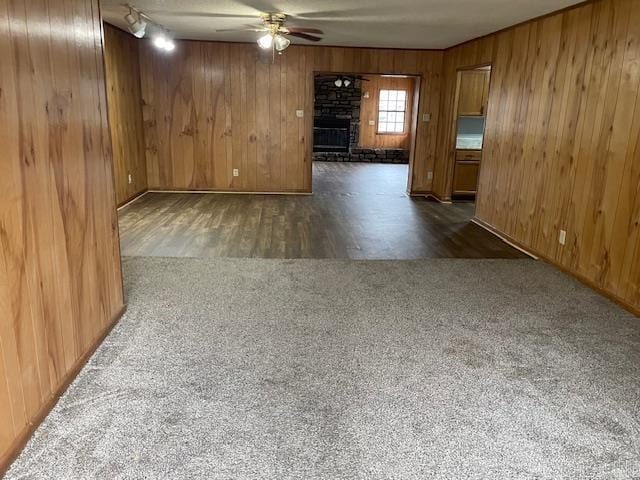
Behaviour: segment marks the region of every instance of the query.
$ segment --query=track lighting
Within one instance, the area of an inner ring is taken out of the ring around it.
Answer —
[[[147,23],[141,16],[139,12],[135,11],[130,7],[129,13],[125,15],[124,19],[127,23],[128,29],[135,37],[140,38],[144,38],[146,31]],[[134,13],[136,14],[134,17]]]
[[[138,38],[143,38],[147,32],[147,28],[150,24],[152,28],[152,32],[161,32],[154,36],[153,43],[158,49],[168,52],[175,50],[175,43],[169,36],[166,28],[154,22],[146,15],[131,5],[127,5],[129,11],[124,17],[130,32]]]

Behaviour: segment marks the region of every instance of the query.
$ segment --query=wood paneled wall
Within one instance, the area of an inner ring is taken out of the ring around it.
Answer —
[[[450,117],[456,68],[488,62],[492,65],[484,154],[481,167],[477,200],[477,217],[522,245],[615,297],[638,311],[640,304],[640,0],[601,0],[534,21],[455,48],[445,53],[443,105],[436,173],[436,192],[445,198],[450,190],[449,138],[451,125]],[[558,238],[560,229],[567,231],[566,246],[559,245]]]
[[[121,312],[123,299],[109,132],[107,122],[102,49],[102,33],[97,0],[68,0],[56,2],[13,0],[0,0],[0,192],[0,391],[0,473],[83,360]]]
[[[110,127],[112,138],[112,145],[117,205],[121,205],[147,189],[147,171],[146,166],[144,133],[142,117],[142,102],[139,60],[139,41],[131,35],[105,23],[105,48],[104,52]]]
[[[434,163],[443,52],[294,46],[272,60],[271,55],[262,52],[252,44],[231,44],[208,42],[180,41],[171,55],[160,53],[147,42],[142,45],[140,58],[149,189],[206,189],[236,191],[306,192],[311,191],[311,166],[314,72],[412,74],[422,77],[419,111],[432,114],[432,122],[419,122],[412,176],[413,192],[430,191],[432,182],[426,178]],[[304,110],[304,118],[297,118],[296,110]],[[232,177],[233,169],[238,169],[239,177]]]
[[[411,146],[411,124],[413,113],[413,98],[415,91],[415,77],[386,77],[378,75],[364,76],[369,81],[362,81],[362,88],[363,96],[361,101],[359,145],[364,148],[382,149],[387,148],[398,148],[409,150]],[[378,116],[379,94],[381,89],[407,90],[407,109],[405,115],[405,134],[378,134]],[[376,121],[374,125],[369,125],[370,120]],[[365,99],[365,92],[370,95]]]

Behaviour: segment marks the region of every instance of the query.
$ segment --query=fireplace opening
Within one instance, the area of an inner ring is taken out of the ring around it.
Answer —
[[[350,146],[350,119],[346,118],[326,117],[316,117],[314,120],[313,139],[314,137],[313,148],[313,152],[349,152]]]

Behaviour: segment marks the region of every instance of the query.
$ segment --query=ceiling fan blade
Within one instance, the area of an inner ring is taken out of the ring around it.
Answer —
[[[214,18],[228,18],[251,19],[255,19],[257,15],[237,14],[227,14],[221,13],[201,12],[177,11],[158,9],[149,9],[144,11],[149,15],[159,15],[175,17]]]
[[[215,31],[217,32],[260,32],[267,31],[267,29],[263,28],[247,28],[243,29],[219,29]]]
[[[284,35],[295,37],[296,37],[315,42],[317,42],[323,40],[319,37],[313,36],[305,33],[291,32]]]
[[[304,33],[319,34],[323,34],[325,33],[321,30],[316,28],[296,27],[283,27],[287,30],[292,33]]]

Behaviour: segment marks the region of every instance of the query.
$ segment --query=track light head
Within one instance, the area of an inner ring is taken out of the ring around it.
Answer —
[[[139,13],[137,13],[137,19],[134,15],[134,11],[130,10],[129,14],[126,14],[124,18],[127,23],[128,29],[134,36],[138,38],[142,38],[145,36],[147,24],[141,17]]]

